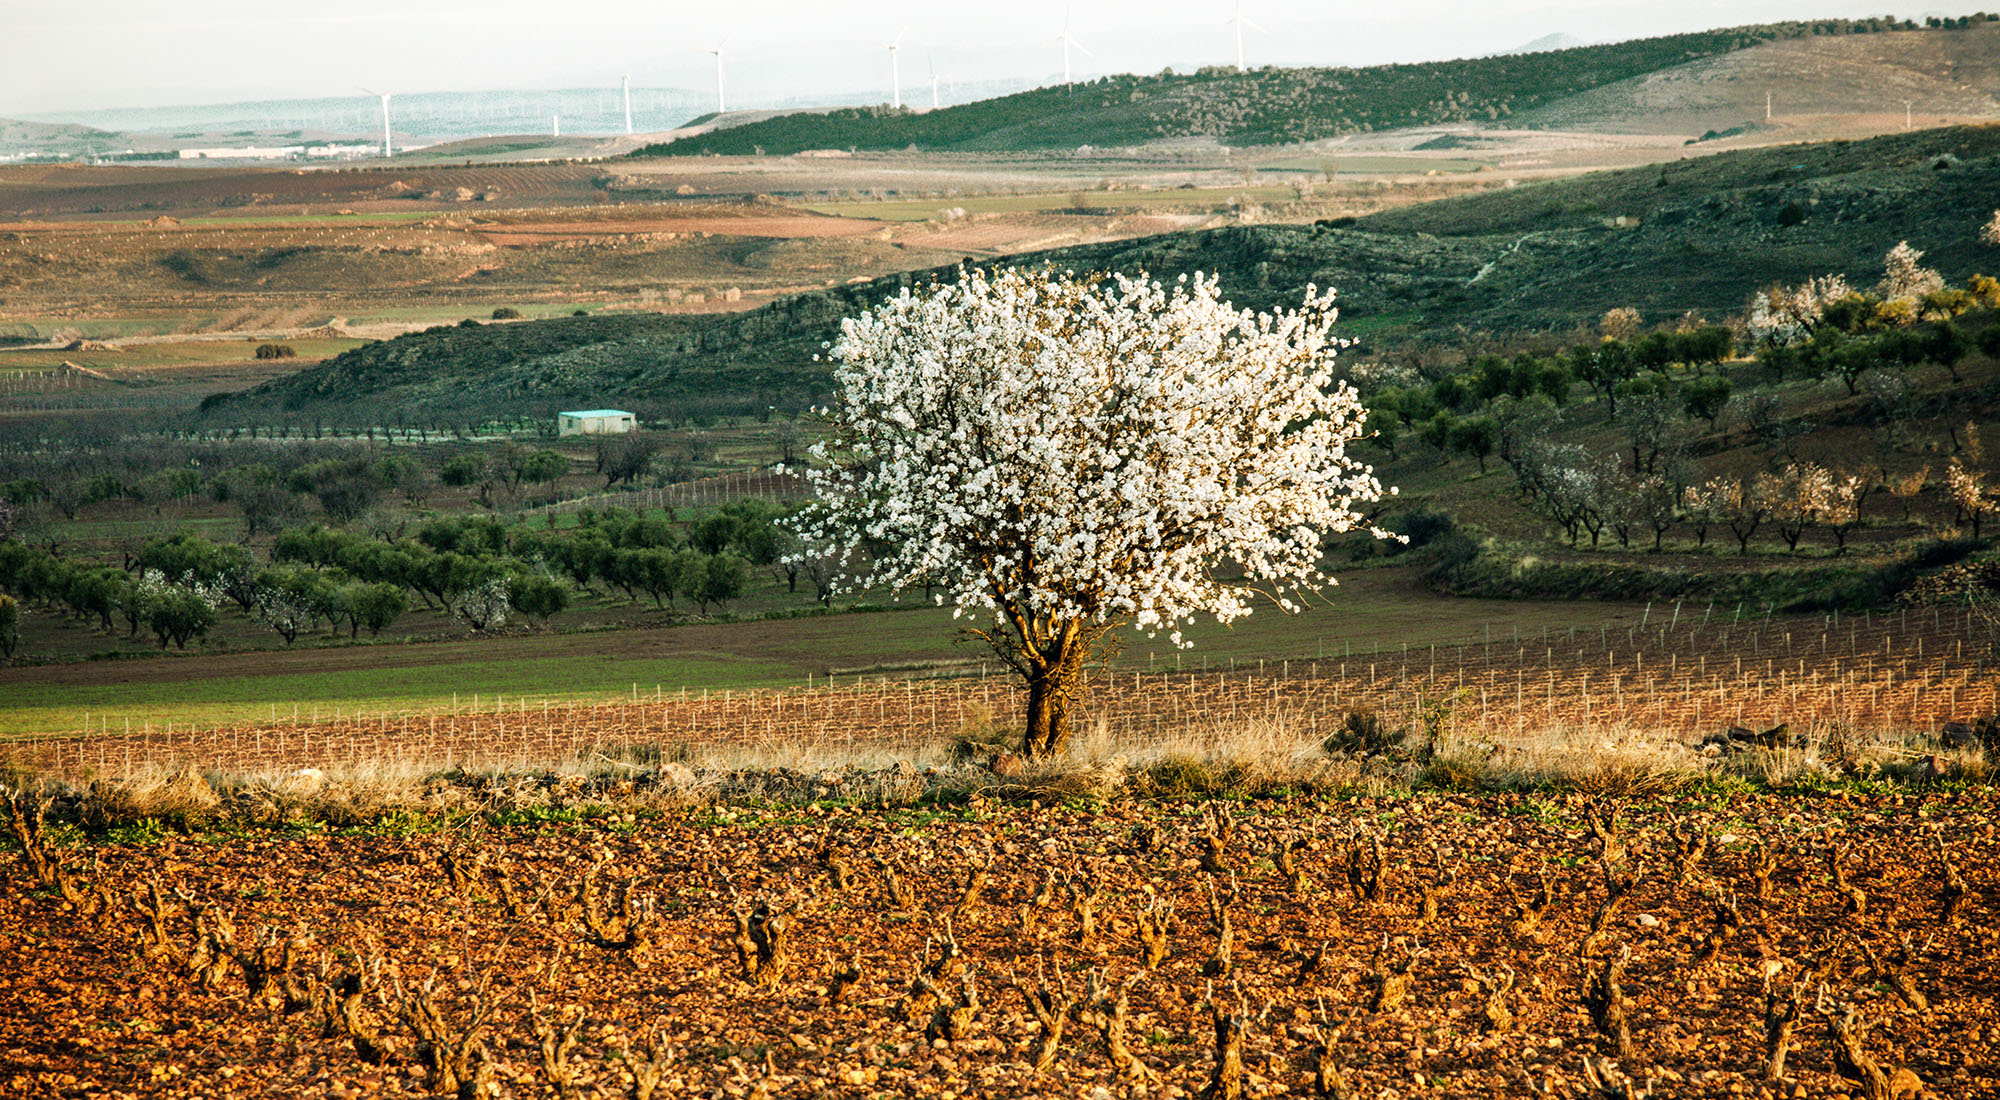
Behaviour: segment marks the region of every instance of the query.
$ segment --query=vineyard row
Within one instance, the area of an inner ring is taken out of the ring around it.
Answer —
[[[1787,722],[1797,733],[1934,731],[1944,723],[2000,712],[2000,688],[1983,628],[1966,612],[1923,613],[1843,622],[1810,632],[1796,620],[1624,632],[1559,633],[1540,638],[1178,672],[1099,671],[1087,682],[1078,719],[1139,740],[1221,724],[1278,720],[1297,730],[1333,732],[1351,711],[1372,711],[1401,724],[1430,713],[1461,733],[1498,741],[1546,730],[1634,733],[1685,741],[1737,724],[1761,729]],[[408,714],[351,715],[205,728],[164,720],[99,719],[90,733],[13,742],[0,757],[16,767],[61,774],[117,776],[185,766],[251,772],[318,767],[506,767],[625,754],[636,745],[685,759],[713,750],[756,749],[781,759],[817,748],[917,748],[983,726],[1010,726],[1019,719],[1023,699],[1014,680],[987,676],[942,680],[880,680],[825,687],[754,692],[634,691],[631,701],[585,703],[506,696],[470,709]]]

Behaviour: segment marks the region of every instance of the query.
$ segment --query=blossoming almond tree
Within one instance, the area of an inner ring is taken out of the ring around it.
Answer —
[[[1853,291],[1841,275],[1829,275],[1809,278],[1797,287],[1773,286],[1752,295],[1746,327],[1756,343],[1783,346],[1801,342],[1821,323],[1828,305],[1850,295]]]
[[[1913,301],[1944,287],[1942,276],[1936,271],[1922,266],[1921,261],[1925,253],[1912,247],[1908,241],[1903,241],[1889,251],[1884,257],[1884,277],[1879,289],[1882,297],[1888,301]]]
[[[1249,613],[1259,591],[1290,612],[1298,595],[1329,581],[1318,568],[1324,536],[1365,525],[1354,506],[1381,498],[1381,484],[1345,450],[1360,433],[1365,412],[1352,388],[1332,382],[1332,297],[1309,290],[1300,309],[1262,315],[1230,307],[1213,277],[1184,277],[1172,288],[1138,277],[970,271],[846,321],[832,349],[838,398],[829,438],[814,448],[808,478],[818,497],[794,521],[803,543],[833,546],[852,567],[848,588],[931,586],[1024,679],[1027,693],[1025,753],[1045,757],[1064,748],[1086,658],[1105,633],[1122,622],[1181,641],[1180,627],[1205,614],[1225,623]]]

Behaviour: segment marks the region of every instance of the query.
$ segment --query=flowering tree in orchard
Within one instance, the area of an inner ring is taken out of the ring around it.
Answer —
[[[1354,506],[1381,498],[1381,484],[1345,450],[1360,433],[1365,412],[1352,388],[1331,381],[1333,298],[1309,290],[1300,309],[1267,315],[1237,310],[1222,300],[1214,277],[1184,277],[1171,288],[1142,277],[971,271],[846,321],[832,349],[839,399],[808,476],[818,498],[795,521],[803,544],[827,546],[849,563],[851,588],[931,586],[1024,680],[1028,695],[1024,752],[1045,757],[1065,746],[1086,658],[1107,631],[1124,622],[1182,643],[1180,629],[1200,615],[1227,622],[1247,614],[1259,592],[1290,612],[1296,596],[1329,580],[1318,570],[1324,536],[1365,525]]]

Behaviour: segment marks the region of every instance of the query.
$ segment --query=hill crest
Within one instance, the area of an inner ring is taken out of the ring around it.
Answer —
[[[1916,24],[1884,18],[1738,27],[1544,52],[1364,68],[1267,68],[1242,72],[1219,66],[1189,74],[1117,75],[925,112],[883,106],[835,110],[819,116],[788,116],[644,147],[633,156],[788,155],[812,149],[963,151],[995,152],[1138,146],[1200,137],[1233,146],[1296,144],[1367,132],[1451,123],[1499,123],[1595,90],[1771,42],[1904,31],[1933,37],[1965,34],[1959,29],[1918,30]]]

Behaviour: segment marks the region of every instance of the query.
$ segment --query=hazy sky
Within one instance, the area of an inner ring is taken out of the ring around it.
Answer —
[[[629,72],[636,86],[712,89],[714,60],[704,51],[725,38],[730,104],[747,107],[774,97],[875,91],[887,100],[888,54],[881,46],[907,27],[900,61],[906,99],[928,82],[931,63],[946,80],[1053,79],[1061,73],[1060,33],[1068,16],[1072,37],[1094,55],[1073,54],[1077,74],[1156,71],[1233,61],[1232,0],[938,0],[922,5],[749,0],[711,2],[604,0],[0,0],[0,116],[104,107],[139,107],[353,94],[358,85],[399,92],[612,85]],[[1249,64],[1365,64],[1486,54],[1560,31],[1593,42],[1789,18],[1970,13],[1977,5],[1897,9],[1846,0],[1686,0],[1609,0],[1357,3],[1350,0],[1243,0],[1244,14],[1269,30],[1245,32]]]

